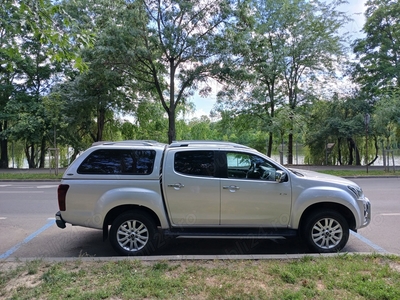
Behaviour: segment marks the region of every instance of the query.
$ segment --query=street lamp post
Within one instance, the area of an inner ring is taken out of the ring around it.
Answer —
[[[370,114],[368,113],[366,113],[364,119],[365,126],[366,140],[366,171],[368,174],[368,132],[370,120]]]

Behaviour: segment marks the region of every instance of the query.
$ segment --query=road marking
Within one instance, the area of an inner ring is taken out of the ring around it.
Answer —
[[[32,193],[39,194],[44,193],[44,191],[0,191],[0,194],[34,194]]]
[[[5,217],[0,217],[0,220],[4,220],[8,218]]]
[[[350,231],[351,234],[366,244],[371,247],[379,253],[389,253],[386,250],[375,244],[369,240],[358,233],[354,232],[355,231]]]
[[[57,185],[40,185],[42,186],[37,186],[38,190],[40,188],[54,188],[59,186]]]
[[[55,222],[54,218],[50,218],[45,225],[27,237],[21,242],[17,244],[7,251],[0,255],[0,259],[5,259],[11,255],[16,251],[23,245],[27,243],[44,231],[49,228],[53,225],[55,224]]]
[[[400,213],[384,213],[382,214],[379,215],[386,216],[400,216]]]

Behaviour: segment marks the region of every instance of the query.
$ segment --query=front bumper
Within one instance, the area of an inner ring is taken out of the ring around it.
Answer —
[[[62,212],[58,211],[55,216],[56,224],[59,228],[63,229],[66,228],[66,223],[62,218],[61,213]]]

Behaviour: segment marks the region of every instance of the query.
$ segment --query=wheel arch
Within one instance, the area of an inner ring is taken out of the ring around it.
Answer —
[[[300,232],[302,229],[306,221],[309,217],[311,215],[317,212],[318,211],[325,211],[332,210],[337,212],[343,216],[346,220],[351,230],[355,230],[356,226],[356,220],[351,210],[347,207],[341,204],[332,202],[320,202],[322,203],[317,203],[310,206],[303,212],[301,217],[300,219],[299,226]]]
[[[146,207],[138,205],[121,205],[116,207],[115,207],[109,211],[106,215],[104,219],[103,226],[103,238],[104,242],[108,237],[109,233],[109,227],[116,218],[123,213],[130,212],[128,211],[138,212],[142,212],[149,216],[154,222],[156,226],[161,226],[161,222],[159,218],[156,213],[152,210]]]

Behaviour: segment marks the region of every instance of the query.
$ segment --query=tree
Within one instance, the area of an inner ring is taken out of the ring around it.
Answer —
[[[292,111],[289,117],[292,121],[288,128],[288,163],[292,164],[293,150],[294,120],[297,107],[311,101],[316,93],[312,88],[312,83],[316,82],[325,76],[334,79],[337,68],[337,63],[344,53],[342,41],[337,30],[344,24],[348,17],[336,10],[341,1],[327,4],[316,1],[292,0],[278,1],[253,1],[243,2],[248,3],[238,15],[238,21],[233,30],[239,33],[233,33],[234,39],[231,48],[235,50],[234,57],[241,68],[251,76],[244,77],[240,72],[230,72],[239,80],[248,79],[248,85],[245,90],[240,85],[241,92],[224,92],[223,96],[227,98],[232,94],[238,99],[227,99],[239,103],[239,107],[245,108],[242,112],[262,117],[269,132],[268,152],[272,150],[273,131],[275,130],[274,121],[276,109],[283,105],[287,105]],[[233,45],[238,40],[237,46]]]
[[[7,144],[11,137],[24,139],[27,143],[28,162],[31,167],[38,165],[43,166],[46,141],[42,139],[38,144],[41,151],[36,151],[31,142],[37,137],[28,138],[27,133],[36,134],[42,137],[48,129],[45,121],[44,110],[40,103],[42,98],[49,90],[49,85],[57,81],[55,75],[60,71],[59,67],[64,63],[68,63],[76,57],[75,49],[84,42],[85,46],[90,39],[85,38],[89,36],[86,31],[81,31],[78,37],[71,34],[70,30],[77,26],[70,17],[62,14],[62,8],[48,0],[36,1],[12,1],[6,0],[1,2],[0,51],[0,74],[1,94],[0,105],[2,113],[0,117],[1,149],[1,167],[8,167],[8,159]],[[39,162],[35,161],[34,155],[40,153]],[[79,63],[75,64],[79,67]]]
[[[54,29],[52,21],[52,17],[55,12],[50,1],[44,1],[36,2],[26,1],[13,11],[13,18],[17,18],[21,23],[13,33],[17,34],[12,38],[16,52],[10,67],[14,73],[12,81],[13,91],[5,106],[5,111],[8,115],[8,122],[7,135],[15,140],[22,140],[25,144],[25,152],[30,168],[38,167],[44,167],[44,161],[46,150],[46,141],[49,124],[42,101],[43,95],[47,94],[52,83],[57,82],[57,76],[60,71],[61,62],[57,58],[52,59],[54,52],[54,41],[59,41],[59,36],[56,32],[53,37],[48,36]]]
[[[142,0],[127,4],[122,13],[121,26],[113,28],[115,38],[113,42],[115,49],[110,54],[115,58],[112,67],[130,75],[133,82],[141,87],[141,91],[151,91],[154,98],[160,102],[168,116],[168,141],[172,142],[176,137],[176,131],[175,124],[177,109],[180,105],[184,105],[188,97],[197,89],[201,89],[200,93],[208,93],[209,87],[201,88],[201,85],[207,82],[213,71],[218,64],[218,52],[215,46],[217,37],[222,35],[224,30],[223,23],[227,17],[227,1],[223,0],[211,1],[178,0],[172,1]]]
[[[49,121],[42,101],[45,94],[49,93],[50,87],[52,83],[57,81],[57,76],[60,71],[60,64],[49,60],[47,54],[49,50],[49,45],[43,44],[40,39],[40,36],[28,30],[21,33],[20,37],[19,48],[21,55],[20,59],[15,62],[14,95],[6,104],[5,110],[9,115],[9,121],[13,123],[8,129],[10,136],[17,140],[22,140],[25,144],[25,152],[30,169],[31,168],[39,167],[43,168],[46,151],[46,139],[48,139]]]
[[[273,135],[276,131],[273,120],[277,106],[281,104],[283,99],[279,84],[284,70],[283,41],[276,37],[281,25],[277,17],[281,5],[275,1],[245,1],[239,3],[235,13],[236,21],[231,23],[227,30],[226,37],[220,51],[226,53],[223,61],[224,65],[221,76],[229,86],[218,94],[218,110],[228,109],[234,115],[249,115],[258,119],[261,123],[262,129],[268,132],[267,155],[272,156]]]
[[[381,141],[385,148],[389,149],[393,147],[398,147],[398,143],[400,139],[399,131],[400,125],[400,89],[389,89],[385,94],[381,94],[379,100],[375,105],[375,109],[372,118],[372,126],[373,132],[383,139]]]
[[[284,87],[288,102],[289,107],[294,111],[297,106],[306,101],[310,101],[310,91],[305,83],[308,81],[317,81],[322,74],[330,74],[332,78],[336,77],[333,73],[337,71],[335,62],[339,61],[343,57],[344,51],[343,42],[338,32],[341,26],[347,21],[347,17],[336,9],[342,2],[334,2],[331,4],[324,4],[317,1],[313,2],[298,0],[284,2],[280,15],[281,25],[279,38],[285,40],[284,53],[285,59]],[[289,130],[288,153],[288,163],[292,165],[293,149],[293,124]]]
[[[399,1],[387,0],[370,0],[366,2],[367,9],[365,13],[366,20],[363,29],[367,37],[355,41],[353,50],[359,60],[355,67],[353,75],[364,91],[371,100],[375,99],[382,91],[386,91],[385,87],[400,87],[400,5]]]
[[[307,117],[307,133],[305,138],[306,144],[310,150],[310,161],[315,164],[321,164],[326,163],[326,143],[335,143],[335,148],[336,160],[339,164],[356,165],[361,165],[360,146],[365,143],[357,143],[359,139],[363,139],[365,133],[364,116],[365,112],[369,110],[366,102],[354,95],[342,98],[336,95],[330,101],[322,100],[315,101]]]
[[[1,154],[0,161],[0,168],[8,168],[8,137],[9,115],[6,113],[5,108],[8,102],[12,97],[14,90],[13,84],[15,75],[15,62],[21,59],[18,44],[18,40],[21,30],[21,23],[22,17],[19,10],[14,1],[2,1],[0,5],[0,113],[0,132],[1,136],[0,147]]]

